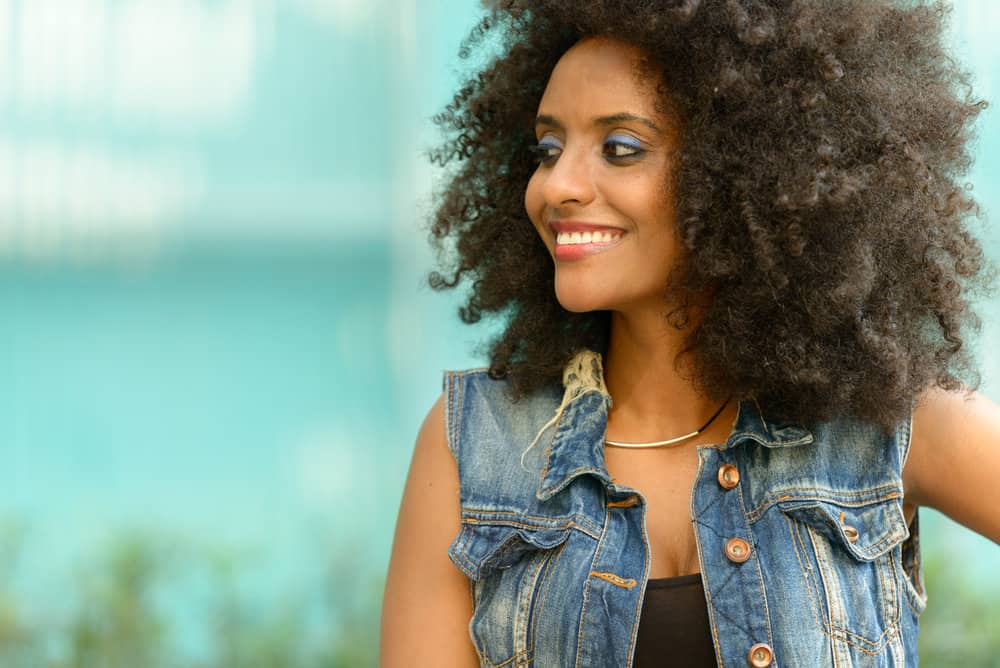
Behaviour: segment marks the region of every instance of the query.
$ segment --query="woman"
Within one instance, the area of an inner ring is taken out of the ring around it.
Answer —
[[[634,3],[509,0],[492,9],[464,47],[500,43],[500,55],[478,72],[435,120],[452,134],[433,159],[458,162],[437,209],[432,238],[456,242],[452,279],[432,274],[432,287],[451,288],[466,274],[475,279],[462,318],[472,324],[484,313],[503,313],[506,327],[489,349],[490,367],[445,373],[444,390],[420,429],[400,510],[383,604],[382,666],[916,665],[917,620],[926,602],[919,557],[917,507],[932,507],[1000,543],[1000,408],[960,379],[969,369],[963,332],[976,321],[965,298],[986,283],[981,250],[965,225],[976,205],[958,180],[968,167],[969,126],[984,104],[968,97],[966,78],[941,47],[946,8],[937,3],[843,0],[828,2],[734,0]]]

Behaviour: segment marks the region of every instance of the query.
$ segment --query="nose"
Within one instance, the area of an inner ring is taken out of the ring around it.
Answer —
[[[552,207],[564,206],[568,203],[587,204],[594,198],[595,190],[590,166],[586,155],[580,150],[570,150],[568,146],[562,152],[547,172],[542,191],[547,204]]]

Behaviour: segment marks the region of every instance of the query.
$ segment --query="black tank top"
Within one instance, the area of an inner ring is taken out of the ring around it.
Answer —
[[[716,657],[711,636],[706,600],[700,572],[695,574],[648,580],[641,612],[633,668],[642,668],[681,665],[691,668],[713,668],[717,666]]]

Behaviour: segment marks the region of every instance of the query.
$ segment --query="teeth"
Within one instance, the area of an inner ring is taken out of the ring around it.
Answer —
[[[564,245],[568,245],[586,243],[609,243],[619,238],[623,232],[603,232],[599,231],[591,232],[585,232],[559,233],[557,236],[557,244]]]

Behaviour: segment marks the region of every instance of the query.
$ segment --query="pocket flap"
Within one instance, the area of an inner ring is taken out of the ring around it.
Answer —
[[[787,515],[811,527],[831,540],[833,544],[840,545],[859,561],[873,561],[910,536],[899,499],[895,497],[859,505],[847,505],[824,500],[806,499],[779,501],[778,506]]]
[[[448,554],[452,561],[472,579],[477,580],[496,570],[509,568],[525,557],[526,553],[552,549],[565,542],[570,532],[570,528],[527,528],[507,525],[463,522],[461,531],[449,548]]]

